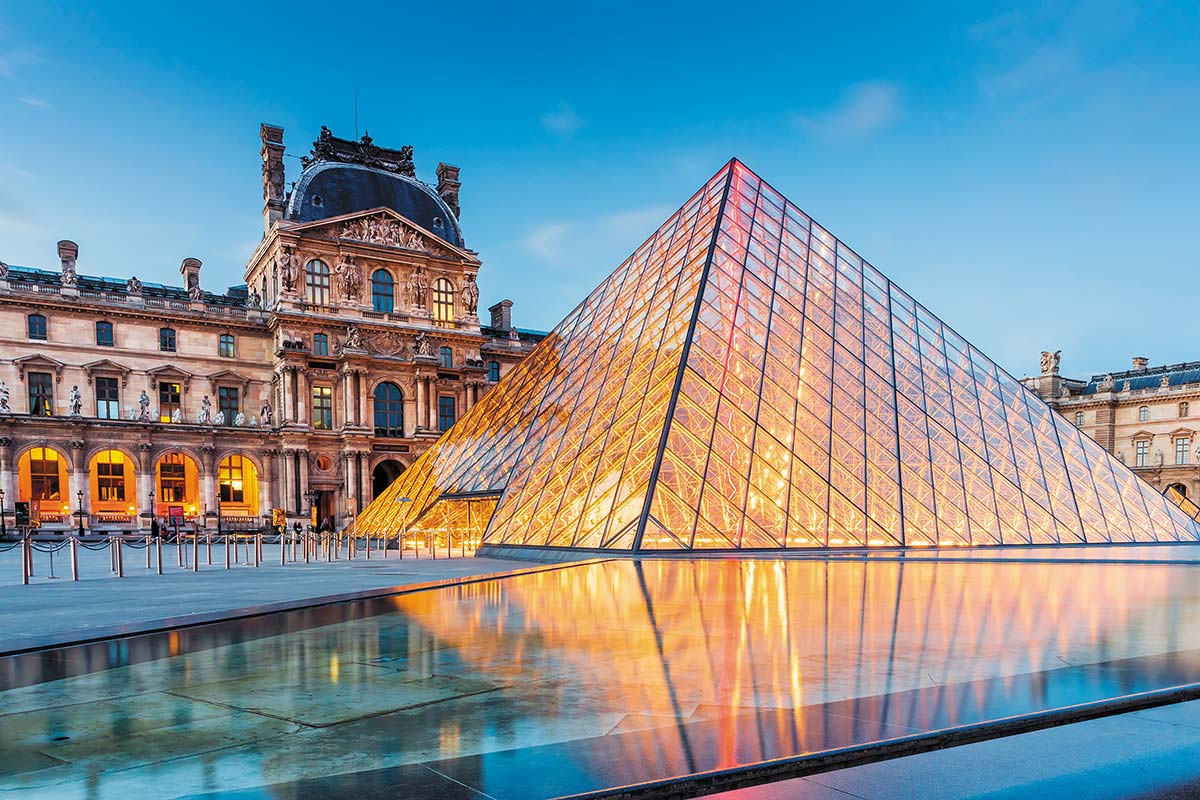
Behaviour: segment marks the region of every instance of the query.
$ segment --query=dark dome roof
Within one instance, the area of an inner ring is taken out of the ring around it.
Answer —
[[[289,198],[285,218],[299,222],[308,222],[383,207],[389,208],[455,246],[463,247],[464,243],[458,223],[450,209],[432,188],[414,179],[391,172],[359,164],[323,161],[312,164],[304,171]]]

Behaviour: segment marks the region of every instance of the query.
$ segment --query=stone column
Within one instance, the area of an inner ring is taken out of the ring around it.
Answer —
[[[0,437],[0,488],[4,493],[4,505],[2,510],[6,515],[15,507],[15,503],[19,500],[18,493],[14,491],[13,470],[11,460],[11,450],[13,442],[12,437]]]
[[[290,380],[291,380],[288,368],[284,367],[277,374],[279,386],[279,406],[277,410],[278,422],[281,426],[292,418],[292,409]]]
[[[273,471],[272,456],[274,451],[270,449],[265,449],[259,453],[262,466],[262,472],[259,476],[258,486],[259,490],[259,515],[270,515],[271,503],[271,488],[274,476]]]
[[[287,513],[293,513],[294,509],[293,494],[291,489],[293,478],[293,466],[292,451],[288,449],[280,450],[280,462],[278,495],[279,505]]]
[[[370,419],[368,404],[368,399],[366,389],[366,372],[361,370],[355,372],[356,394],[357,398],[356,411],[356,423],[360,426],[366,425]]]
[[[139,495],[138,501],[134,503],[135,507],[143,508],[143,512],[137,516],[139,529],[148,529],[155,514],[155,509],[150,500],[149,494],[154,488],[153,478],[154,472],[154,466],[151,457],[152,444],[147,443],[140,443],[137,448],[138,452],[138,470],[137,483]],[[156,495],[155,502],[159,500]]]
[[[356,491],[356,476],[355,453],[348,450],[343,452],[343,459],[344,467],[343,472],[345,488],[346,508],[354,508],[356,515],[359,509],[357,492]]]
[[[309,464],[307,451],[298,451],[299,459],[299,473],[298,477],[301,500],[301,505],[305,502],[303,496],[309,489]],[[301,507],[301,513],[308,513],[307,507]]]
[[[202,502],[202,510],[204,523],[207,527],[209,515],[216,516],[218,511],[217,503],[215,447],[207,445],[200,448],[203,473],[200,477]]]
[[[342,376],[342,385],[341,389],[342,397],[343,421],[343,427],[349,427],[356,416],[353,410],[353,393],[351,388],[352,380],[352,373],[349,371],[343,371]]]
[[[427,419],[426,415],[425,392],[425,377],[419,374],[416,377],[416,397],[415,430],[423,430]]]
[[[369,453],[359,453],[357,461],[359,481],[359,486],[360,506],[366,506],[373,499],[371,496],[371,488],[369,459]]]
[[[296,421],[306,426],[310,425],[311,421],[309,417],[308,407],[310,398],[310,391],[307,373],[301,369],[297,368],[295,373],[297,382],[297,414]]]
[[[436,377],[429,378],[428,402],[428,428],[433,431],[438,431],[438,390]]]
[[[69,442],[72,470],[69,478],[70,490],[69,504],[73,507],[78,503],[79,493],[82,490],[83,502],[83,510],[90,515],[90,507],[91,499],[84,459],[85,441],[77,439]]]

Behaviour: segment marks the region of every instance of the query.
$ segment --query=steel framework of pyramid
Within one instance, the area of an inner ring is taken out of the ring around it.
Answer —
[[[357,533],[450,535],[494,545],[639,551],[1089,543],[1200,540],[1200,526],[739,162],[733,160],[715,176],[557,326],[529,355],[366,509],[356,522]]]

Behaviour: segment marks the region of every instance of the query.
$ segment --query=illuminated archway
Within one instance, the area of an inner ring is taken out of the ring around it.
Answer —
[[[220,460],[217,470],[217,494],[221,513],[226,516],[235,516],[256,517],[259,513],[259,497],[258,472],[254,463],[247,457],[237,454],[231,454]]]
[[[120,450],[108,449],[97,453],[89,460],[88,469],[90,508],[93,515],[119,515],[134,516],[138,509],[137,487],[133,459]]]
[[[385,459],[377,464],[372,471],[372,498],[377,497],[398,478],[405,468],[403,464],[394,459]]]
[[[186,518],[193,518],[198,514],[200,507],[199,470],[197,463],[192,457],[182,452],[170,452],[162,455],[155,464],[155,512],[158,516],[169,517],[175,512]]]
[[[51,447],[34,447],[22,453],[18,461],[18,501],[31,503],[31,515],[36,519],[40,517],[57,521],[73,510],[73,499],[69,497],[69,487],[66,456]]]

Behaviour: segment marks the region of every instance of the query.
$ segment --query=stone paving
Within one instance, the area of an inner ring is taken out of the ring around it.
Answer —
[[[156,566],[147,570],[144,551],[125,546],[124,579],[111,574],[109,552],[79,549],[80,581],[72,582],[67,550],[54,555],[55,579],[49,579],[50,555],[41,551],[35,554],[35,575],[28,586],[21,584],[19,548],[0,553],[0,652],[12,650],[14,642],[53,635],[66,641],[84,638],[115,625],[134,627],[141,623],[196,614],[212,614],[277,603],[507,571],[529,567],[527,562],[468,557],[431,559],[427,550],[415,559],[410,549],[402,560],[394,549],[383,559],[377,551],[369,561],[361,554],[353,560],[298,562],[281,566],[278,545],[264,545],[261,566],[247,566],[245,551],[230,569],[224,569],[224,547],[213,545],[213,565],[207,565],[207,552],[202,546],[199,572],[180,567],[175,547],[163,547],[164,574],[158,575]]]

